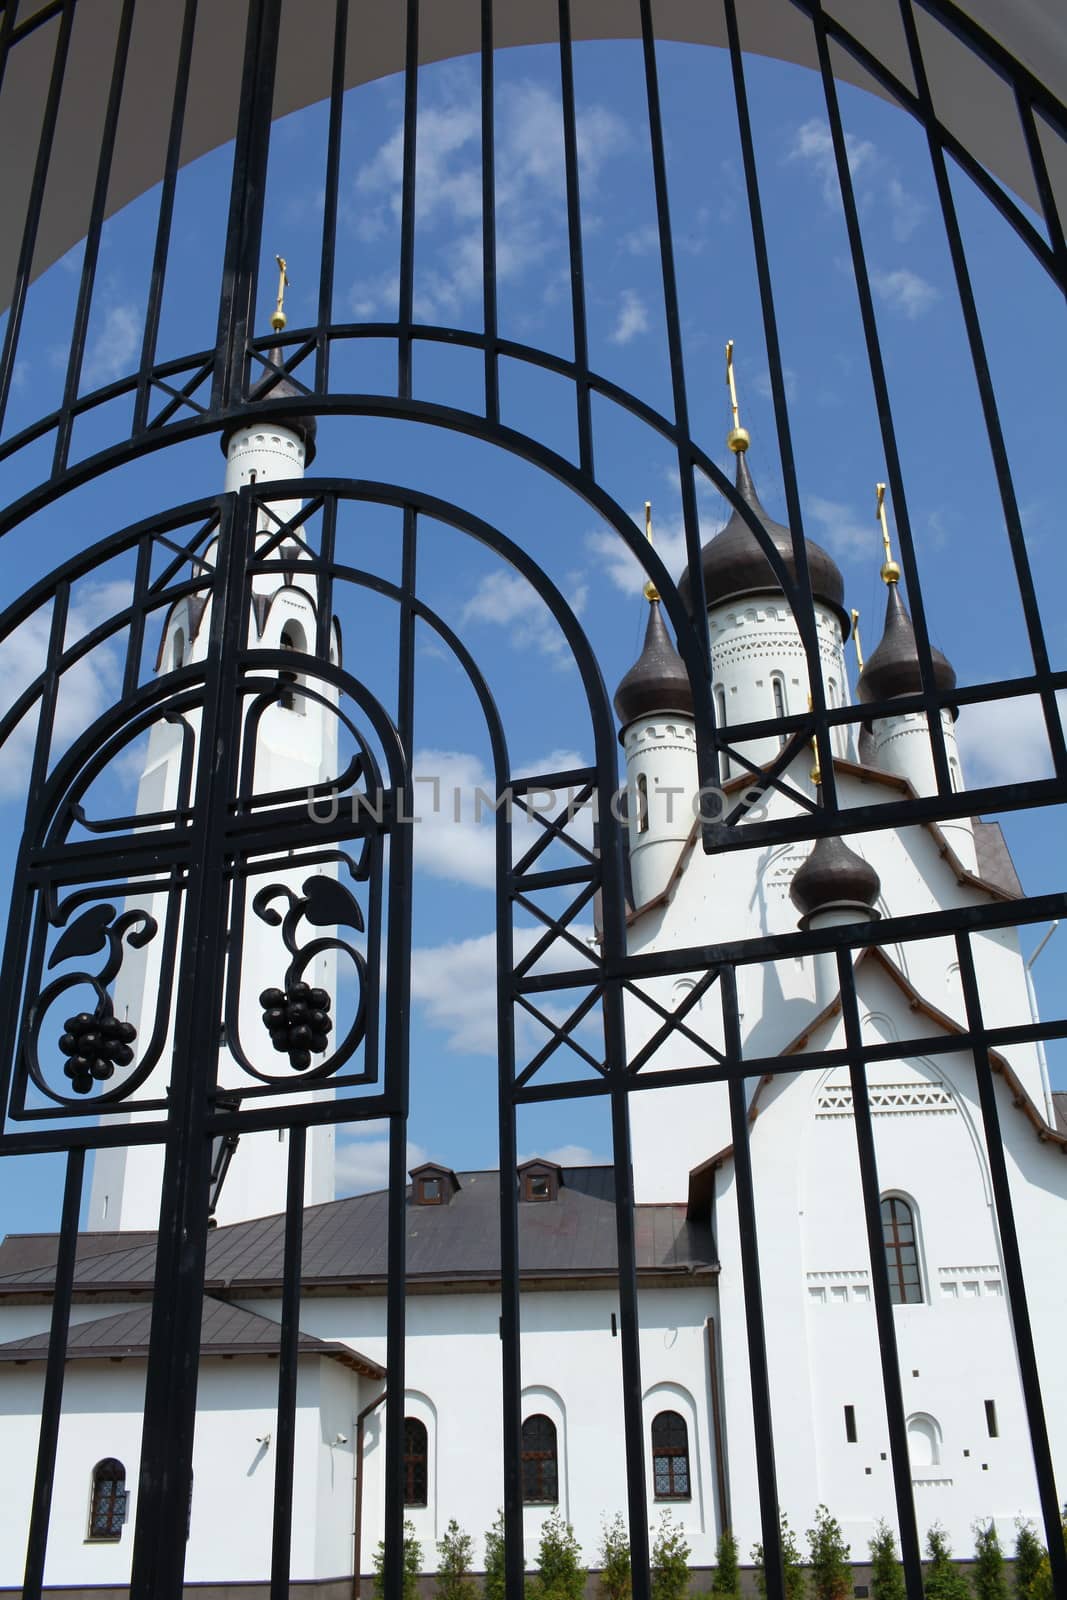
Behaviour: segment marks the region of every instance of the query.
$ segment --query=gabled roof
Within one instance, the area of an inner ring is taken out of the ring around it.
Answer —
[[[200,1348],[201,1356],[278,1356],[280,1346],[280,1323],[208,1296],[204,1299]],[[144,1358],[148,1349],[152,1308],[147,1303],[102,1319],[80,1322],[69,1327],[66,1359],[118,1360]],[[301,1332],[298,1337],[298,1353],[336,1359],[364,1377],[383,1379],[386,1371],[377,1363],[339,1342],[322,1340]],[[49,1340],[48,1331],[0,1344],[0,1362],[23,1363],[46,1360]]]
[[[613,1168],[607,1167],[565,1168],[557,1199],[552,1205],[520,1206],[519,1237],[524,1286],[585,1285],[616,1278],[617,1258]],[[461,1186],[448,1206],[420,1206],[407,1199],[407,1273],[410,1292],[442,1292],[459,1288],[494,1287],[499,1281],[499,1174],[485,1170],[457,1173]],[[388,1193],[379,1191],[307,1208],[304,1214],[302,1292],[384,1294],[387,1278]],[[213,1229],[207,1243],[206,1289],[213,1294],[278,1293],[282,1278],[285,1218],[277,1215]],[[711,1229],[687,1220],[683,1204],[655,1204],[635,1207],[637,1269],[644,1282],[691,1281],[692,1274],[718,1271]],[[154,1271],[154,1238],[111,1234],[118,1248],[78,1250],[74,1291],[80,1295],[151,1293]],[[28,1267],[18,1238],[0,1244],[0,1297],[49,1298],[54,1278],[54,1252],[37,1247],[48,1258]]]
[[[989,1058],[993,1071],[1003,1076],[1012,1094],[1012,1104],[1027,1116],[1039,1139],[1055,1143],[1067,1153],[1067,1094],[1053,1095],[1056,1126],[1049,1124],[1035,1105],[1012,1067],[996,1050],[989,1050]],[[966,1032],[956,1021],[932,1005],[910,982],[879,946],[870,946],[863,949],[854,963],[855,972],[868,963],[878,964],[903,993],[911,1010],[920,1012],[946,1033],[960,1035]],[[716,1169],[732,1158],[734,1146],[730,1144],[690,1170],[687,1215],[694,1218],[708,1215]],[[835,1019],[843,1008],[839,993],[779,1052],[783,1058],[804,1050],[813,1034]],[[748,1111],[749,1124],[754,1122],[759,1113],[761,1096],[776,1075],[767,1074],[762,1077],[753,1094]],[[908,1040],[901,1042],[901,1055],[908,1054]]]

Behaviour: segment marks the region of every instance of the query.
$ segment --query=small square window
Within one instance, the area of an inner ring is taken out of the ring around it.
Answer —
[[[420,1180],[420,1201],[424,1204],[441,1204],[444,1198],[443,1181],[440,1177],[427,1177]]]

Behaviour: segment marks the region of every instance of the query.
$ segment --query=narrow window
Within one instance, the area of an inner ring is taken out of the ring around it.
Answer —
[[[418,1418],[406,1417],[404,1421],[404,1504],[408,1506],[425,1506],[427,1502],[428,1480],[428,1438],[426,1426]]]
[[[185,638],[184,631],[180,628],[175,631],[172,653],[172,670],[179,670],[185,663]]]
[[[279,703],[283,709],[293,712],[303,713],[304,707],[303,698],[294,693],[294,686],[300,682],[297,672],[286,669],[279,673],[280,686]],[[280,647],[284,650],[306,653],[306,643],[299,625],[290,623],[283,628],[280,638]]]
[[[649,824],[648,811],[647,777],[643,772],[637,776],[637,814],[636,821],[638,834],[644,834],[648,829]]]
[[[923,1297],[915,1223],[911,1207],[901,1197],[891,1196],[882,1200],[881,1211],[886,1261],[889,1276],[892,1304],[923,1303]]]
[[[771,677],[774,706],[774,713],[777,718],[783,718],[786,714],[784,687],[783,681],[780,675],[775,674]],[[779,748],[784,747],[786,740],[785,735],[779,735]]]
[[[857,1443],[857,1429],[854,1405],[844,1405],[844,1417],[846,1441],[850,1443]]]
[[[989,1437],[994,1438],[999,1437],[999,1431],[995,1400],[987,1399],[984,1403],[987,1429]]]
[[[725,689],[720,686],[715,689],[716,714],[718,730],[723,731],[727,725],[726,702]],[[719,782],[725,784],[729,778],[729,758],[724,751],[719,751]]]
[[[91,1541],[119,1540],[126,1517],[127,1501],[124,1465],[116,1459],[106,1458],[93,1468],[88,1536]]]
[[[687,1499],[691,1498],[688,1438],[687,1425],[683,1417],[675,1411],[665,1411],[658,1414],[653,1421],[651,1429],[654,1477],[654,1495],[657,1500],[672,1499]]]
[[[522,1425],[521,1444],[522,1494],[524,1503],[558,1504],[558,1464],[556,1427],[551,1419],[541,1413],[526,1418]]]

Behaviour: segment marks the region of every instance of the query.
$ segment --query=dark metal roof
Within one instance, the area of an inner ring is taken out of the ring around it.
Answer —
[[[885,623],[882,639],[865,664],[857,685],[857,697],[862,704],[898,696],[922,692],[922,683],[913,625],[899,593],[899,583],[893,582],[887,585],[888,590]],[[931,645],[931,658],[935,687],[945,693],[956,687],[956,672],[942,653]]]
[[[249,397],[252,401],[267,400],[275,401],[307,396],[307,392],[296,384],[287,376],[280,376],[268,369]],[[270,425],[286,428],[301,438],[305,447],[305,469],[311,465],[316,453],[317,422],[313,416],[299,415],[291,417],[272,415]],[[221,434],[220,442],[223,453],[227,452],[229,443],[234,434],[242,429],[255,426],[255,420],[246,417],[228,423]],[[284,352],[276,345],[269,352],[268,360],[276,367],[284,368]]]
[[[641,716],[672,712],[692,716],[693,696],[688,674],[663,621],[658,598],[650,601],[650,611],[641,655],[620,682],[614,698],[615,710],[624,728]]]
[[[1023,896],[1023,890],[999,822],[991,822],[974,819],[974,830],[978,875],[987,882],[1013,896]]]
[[[817,911],[837,906],[842,907],[852,906],[868,911],[872,909],[880,891],[880,879],[877,871],[838,837],[822,836],[792,878],[789,896],[805,920]]]
[[[270,1356],[279,1354],[281,1324],[268,1318],[206,1296],[202,1316],[200,1348],[201,1356]],[[152,1307],[147,1304],[107,1317],[71,1325],[67,1342],[67,1359],[119,1359],[144,1357],[148,1350]],[[386,1376],[382,1366],[339,1342],[322,1340],[301,1331],[298,1340],[299,1353],[339,1359],[365,1376],[378,1379]],[[46,1359],[50,1333],[46,1331],[0,1345],[0,1362],[22,1362]]]
[[[520,1256],[524,1280],[578,1280],[614,1275],[617,1269],[613,1168],[607,1167],[565,1168],[557,1200],[519,1205]],[[491,1282],[499,1278],[499,1177],[495,1171],[458,1172],[460,1187],[448,1206],[420,1206],[408,1200],[407,1243],[408,1278],[412,1287]],[[329,1287],[376,1290],[387,1282],[387,1193],[378,1191],[307,1208],[304,1221],[303,1280],[305,1290]],[[285,1216],[277,1215],[214,1229],[208,1240],[206,1278],[209,1291],[277,1287],[282,1277]],[[681,1277],[718,1270],[710,1229],[686,1221],[684,1204],[656,1204],[635,1207],[637,1267],[642,1276]],[[127,1248],[78,1253],[74,1285],[79,1293],[151,1291],[154,1269],[154,1242],[134,1235]],[[0,1297],[51,1292],[54,1257],[38,1266],[11,1270],[0,1248]],[[125,1245],[127,1236],[111,1235]]]
[[[781,586],[753,531],[735,508],[724,528],[703,547],[701,558],[707,606],[754,593],[782,593]],[[844,606],[844,587],[842,575],[832,556],[814,541],[805,541],[812,596],[836,612],[844,639],[850,634],[850,620]],[[761,523],[781,557],[790,580],[797,581],[791,531],[770,518],[760,503],[747,462],[745,451],[737,454],[736,490],[743,501]],[[679,578],[678,591],[690,611],[688,570]]]
[[[1053,1111],[1054,1126],[1059,1133],[1067,1135],[1067,1092],[1061,1091],[1053,1091],[1051,1095]]]

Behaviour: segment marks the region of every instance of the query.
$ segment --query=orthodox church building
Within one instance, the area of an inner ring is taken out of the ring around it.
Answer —
[[[832,955],[738,968],[743,1053],[778,1070],[750,1082],[749,1121],[780,1498],[794,1529],[804,1530],[821,1501],[838,1517],[859,1561],[879,1517],[893,1518],[893,1489],[848,1069],[788,1071],[791,1052],[842,1047],[846,1030]],[[970,1550],[973,1520],[994,1518],[1004,1538],[1038,1510],[973,1068],[967,1052],[902,1053],[869,1068],[871,1106],[919,1528],[942,1523],[960,1554]],[[692,817],[699,782],[690,685],[652,589],[644,648],[616,692],[628,794],[632,953],[1011,900],[1020,889],[998,825],[969,820],[823,839],[816,844],[705,855]],[[760,1534],[742,1267],[726,1085],[702,1084],[634,1095],[632,1129],[649,1511],[667,1508],[686,1533],[695,1567],[711,1565],[719,1532],[732,1526],[744,1559]],[[519,1170],[522,1279],[523,1475],[528,1558],[544,1518],[558,1505],[594,1564],[602,1521],[627,1503],[618,1409],[621,1375],[612,1169],[527,1161]],[[368,1572],[383,1520],[386,1198],[381,1192],[333,1200],[331,1136],[312,1138],[304,1229],[291,1576],[313,1596],[351,1594],[353,1572]],[[409,1175],[405,1497],[428,1570],[451,1517],[481,1541],[500,1504],[497,1173],[452,1170],[443,1151]],[[145,1146],[99,1153],[77,1265],[46,1580],[60,1594],[128,1582],[152,1282],[159,1153]],[[208,1255],[186,1582],[264,1586],[269,1574],[283,1240],[284,1140],[268,1132],[240,1142],[218,1198]],[[1067,1388],[1062,1353],[1067,1097],[1052,1094],[1039,1045],[1020,1044],[995,1057],[997,1101],[1027,1273],[1048,1418],[1061,1472],[1067,1472]],[[810,691],[799,627],[749,525],[736,511],[702,551],[717,717],[726,727],[804,712]],[[0,1394],[5,1444],[0,1463],[0,1588],[20,1586],[57,1242],[54,1235],[19,1235],[0,1245]],[[883,1043],[959,1035],[965,1022],[952,940],[868,947],[854,962],[863,1038]],[[865,805],[935,790],[926,717],[907,711],[832,732],[838,805]],[[326,719],[311,706],[299,721],[282,697],[262,718],[264,782],[305,788],[333,769]],[[240,424],[226,439],[227,486],[300,476],[315,447],[306,422]],[[916,640],[887,547],[885,632],[858,677],[858,701],[876,703],[921,690]],[[807,545],[825,703],[849,704],[844,581],[830,554]],[[1014,930],[978,935],[973,943],[988,1027],[1027,1015],[1033,999]],[[315,631],[317,596],[295,549],[285,585],[252,596],[259,639],[299,654]],[[723,1044],[714,1004],[698,999],[653,1064],[664,1069],[711,1059],[693,1039]],[[736,488],[795,576],[791,535],[762,508],[735,415]],[[145,760],[139,806],[156,811],[177,782],[181,753],[160,734]],[[190,601],[168,621],[159,670],[207,651],[208,629]],[[701,978],[649,980],[649,997],[674,1012]],[[651,1038],[658,1018],[636,997],[627,1020],[631,1049]],[[822,775],[806,753],[787,777],[817,801]],[[728,796],[746,789],[750,770],[725,758],[719,780]],[[759,767],[781,749],[773,733],[738,752]],[[953,713],[941,723],[950,770],[962,786]],[[157,976],[146,966],[128,976],[130,1011]],[[934,653],[938,688],[955,686],[951,664]],[[772,815],[796,808],[773,789],[763,800]],[[330,988],[327,964],[308,976]]]

